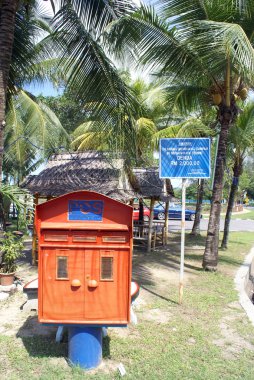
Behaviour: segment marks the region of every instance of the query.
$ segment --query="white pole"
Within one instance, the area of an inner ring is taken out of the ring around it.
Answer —
[[[184,268],[184,257],[185,237],[185,213],[186,193],[186,179],[182,178],[182,210],[181,229],[181,248],[180,267],[180,272],[179,291],[179,304],[182,304],[183,292],[183,288]]]

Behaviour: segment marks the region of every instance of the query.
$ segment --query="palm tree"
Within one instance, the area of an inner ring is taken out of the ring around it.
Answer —
[[[1,2],[0,15],[0,76],[0,186],[2,182],[2,167],[4,146],[3,145],[4,142],[3,137],[5,124],[5,120],[6,98],[10,67],[11,63],[14,36],[15,22],[15,17],[17,8],[18,0],[4,0]]]
[[[243,167],[244,161],[248,153],[253,150],[254,144],[254,104],[252,103],[246,106],[243,111],[240,115],[235,125],[230,129],[229,136],[229,147],[232,158],[233,163],[232,167],[233,175],[228,202],[227,210],[225,219],[224,232],[221,247],[225,249],[227,247],[232,210],[234,205],[235,197],[238,189],[239,181],[241,175],[243,171]]]
[[[51,18],[40,16],[43,9],[42,2],[38,0],[29,1],[3,0],[0,5],[0,186],[2,181],[2,175],[4,144],[4,128],[6,124],[6,111],[10,105],[11,96],[18,96],[18,92],[24,83],[35,79],[40,81],[48,77],[65,81],[70,88],[75,88],[77,94],[84,96],[89,101],[100,100],[94,102],[96,110],[103,113],[106,107],[97,107],[102,104],[114,110],[119,108],[119,113],[124,108],[128,109],[132,103],[133,97],[118,76],[114,67],[102,48],[102,32],[109,23],[131,8],[131,4],[127,1],[114,1],[110,4],[104,0],[71,1],[67,0],[50,2],[55,13],[55,17],[52,26],[54,33],[53,37],[48,23]],[[49,33],[45,39],[35,44],[41,31]],[[3,201],[0,191],[0,205]],[[60,61],[61,69],[57,70]]]
[[[38,15],[41,7],[41,1],[32,1],[2,0],[0,7],[0,179],[2,175],[3,143],[3,132],[5,124],[5,112],[9,94],[15,94],[17,86],[19,89],[24,81],[30,81],[34,78],[41,80],[53,75],[59,80],[63,80],[69,88],[75,89],[76,95],[88,102],[92,101],[97,111],[103,114],[106,108],[118,109],[120,114],[125,107],[125,114],[132,103],[133,98],[128,89],[120,79],[114,66],[103,49],[102,44],[102,36],[106,26],[122,14],[132,8],[131,2],[118,0],[110,3],[104,0],[77,0],[50,1],[55,15],[51,25],[51,30]],[[49,32],[53,29],[54,35],[50,34],[35,47],[34,41],[42,29]],[[45,62],[46,57],[48,61],[48,66]],[[50,62],[53,61],[53,67]]]
[[[73,133],[74,140],[72,143],[73,148],[80,151],[85,150],[105,150],[111,152],[115,152],[124,153],[130,162],[131,166],[136,165],[148,164],[152,159],[153,146],[152,139],[157,130],[155,125],[152,120],[142,117],[132,123],[132,136],[125,134],[125,129],[117,133],[115,131],[115,125],[113,121],[109,124],[97,121],[89,121],[82,124]],[[125,121],[128,122],[128,117]]]
[[[47,74],[47,68],[48,64],[45,64],[42,72],[42,66],[39,60],[39,55],[42,49],[39,44],[35,43],[40,33],[49,33],[50,29],[47,22],[47,18],[39,1],[23,1],[12,1],[2,1],[0,7],[0,44],[1,48],[0,59],[0,76],[3,81],[0,85],[0,125],[3,126],[0,135],[0,146],[3,146],[4,140],[3,132],[6,125],[6,114],[12,107],[12,98],[17,96],[24,83],[33,79],[40,80]],[[0,184],[2,179],[2,164],[4,147],[0,151]]]
[[[119,115],[118,111],[113,114],[109,108],[108,112],[109,116],[105,118],[98,116],[94,118],[94,116],[90,117],[74,131],[73,136],[74,140],[72,144],[74,149],[81,150],[98,149],[124,153],[132,166],[149,165],[153,163],[154,137],[163,123],[166,112],[165,103],[165,96],[160,83],[156,82],[147,83],[141,79],[131,80],[129,74],[121,71],[120,75],[129,85],[137,101],[136,103],[137,107],[132,109],[129,114],[123,115],[123,119],[122,123],[126,123],[129,128],[119,128]]]
[[[216,270],[218,260],[219,224],[226,152],[229,128],[233,125],[239,114],[239,107],[237,103],[237,97],[243,100],[247,97],[248,89],[254,82],[253,72],[254,66],[253,31],[253,14],[250,10],[251,4],[249,0],[238,2],[227,0],[222,2],[207,0],[201,2],[188,0],[163,0],[160,18],[151,8],[143,6],[140,10],[129,17],[124,17],[114,24],[110,36],[110,41],[113,45],[113,49],[124,51],[130,54],[133,58],[138,55],[142,63],[151,66],[168,84],[169,98],[174,105],[178,104],[181,109],[190,109],[202,103],[207,106],[212,104],[216,105],[217,111],[216,121],[219,132],[218,152],[216,162],[211,209],[205,250],[203,260],[203,268],[210,270]]]
[[[30,172],[35,170],[38,165],[46,158],[59,149],[60,146],[65,147],[68,143],[69,137],[58,119],[50,109],[41,102],[37,102],[35,98],[21,90],[15,93],[17,94],[9,99],[8,112],[6,118],[6,123],[4,145],[5,149],[4,160],[4,164],[3,168],[5,173],[12,177],[12,183],[19,185],[22,181]]]
[[[56,2],[54,19],[52,19],[51,26],[54,33],[50,38],[46,38],[43,42],[45,48],[42,54],[49,52],[50,59],[52,48],[58,63],[55,74],[55,77],[63,81],[67,89],[85,108],[88,106],[89,114],[106,122],[110,123],[112,117],[117,113],[118,117],[118,121],[117,125],[119,129],[124,128],[129,129],[132,118],[130,117],[132,109],[137,107],[135,96],[129,88],[121,78],[115,66],[111,60],[108,51],[105,41],[104,35],[109,24],[121,16],[134,9],[131,1],[116,0],[109,2],[105,0],[83,0],[77,1],[64,0]],[[130,123],[126,123],[125,118],[127,114]]]

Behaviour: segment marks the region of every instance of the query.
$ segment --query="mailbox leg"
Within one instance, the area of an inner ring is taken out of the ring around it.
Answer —
[[[78,366],[84,369],[91,369],[96,367],[100,364],[102,357],[102,327],[92,327],[81,325],[83,326],[70,326],[68,329],[69,338],[68,349],[68,358],[71,364],[75,366]]]

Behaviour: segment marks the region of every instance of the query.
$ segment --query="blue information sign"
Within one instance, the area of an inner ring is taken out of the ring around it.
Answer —
[[[210,138],[166,138],[160,140],[160,178],[210,178]]]
[[[89,200],[70,200],[68,206],[68,220],[79,221],[102,221],[103,215],[103,205],[104,207],[103,201],[97,200],[99,201]]]

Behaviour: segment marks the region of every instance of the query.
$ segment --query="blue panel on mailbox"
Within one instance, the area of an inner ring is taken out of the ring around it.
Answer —
[[[69,200],[68,205],[68,220],[77,221],[102,221],[103,215],[103,211],[104,203],[103,201],[87,200]]]

